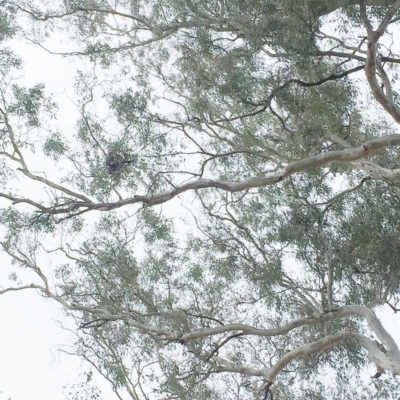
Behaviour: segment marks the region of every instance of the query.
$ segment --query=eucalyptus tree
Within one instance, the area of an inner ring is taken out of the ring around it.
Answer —
[[[0,293],[30,289],[63,305],[78,326],[74,350],[111,383],[118,399],[284,399],[399,398],[400,350],[373,310],[384,305],[396,312],[400,293],[399,186],[400,105],[397,90],[399,55],[400,0],[204,1],[67,0],[61,1],[1,1],[4,38],[13,34],[50,52],[80,59],[83,66],[76,74],[77,122],[73,137],[57,126],[57,106],[42,85],[23,87],[13,80],[22,61],[9,49],[3,47],[1,103],[2,210],[0,220],[5,232],[1,244],[15,268]],[[66,48],[47,39],[50,35],[69,36]],[[37,172],[37,154],[48,157],[44,172]]]

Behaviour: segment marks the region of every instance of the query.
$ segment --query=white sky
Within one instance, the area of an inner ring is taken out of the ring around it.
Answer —
[[[57,322],[63,315],[54,302],[40,297],[33,290],[14,293],[10,293],[0,297],[0,313],[1,317],[0,334],[0,389],[3,393],[4,399],[12,398],[12,400],[42,399],[62,400],[66,398],[62,393],[63,386],[74,379],[79,373],[81,363],[78,358],[74,358],[58,352],[56,347],[61,343],[68,343],[69,339],[68,333],[59,327]]]

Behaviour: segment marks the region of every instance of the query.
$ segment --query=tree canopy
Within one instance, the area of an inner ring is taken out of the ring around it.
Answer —
[[[76,324],[74,352],[89,365],[87,380],[71,398],[96,398],[97,392],[88,389],[94,369],[111,384],[117,399],[316,399],[397,399],[400,395],[400,349],[375,312],[384,306],[396,312],[400,296],[400,130],[399,66],[400,0],[51,0],[0,1],[0,181],[2,249],[9,258],[9,282],[1,282],[0,294],[29,289],[62,305]],[[70,132],[57,123],[64,110],[46,89],[45,82],[25,87],[19,81],[24,67],[23,56],[12,47],[19,40],[28,41],[40,51],[79,61],[74,87],[75,131]]]

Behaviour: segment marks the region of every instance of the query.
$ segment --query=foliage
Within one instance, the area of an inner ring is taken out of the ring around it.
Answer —
[[[399,182],[400,109],[397,102],[399,51],[397,44],[400,1],[388,0],[269,0],[145,1],[134,0],[28,1],[1,1],[0,39],[28,37],[39,49],[53,46],[48,36],[67,35],[75,50],[60,47],[58,53],[82,60],[76,74],[74,103],[78,114],[73,135],[57,124],[61,110],[41,82],[27,88],[16,81],[23,62],[9,47],[1,47],[0,117],[1,199],[2,249],[11,258],[10,285],[4,283],[0,292],[31,289],[63,305],[78,327],[73,351],[91,366],[84,381],[68,392],[73,399],[101,397],[91,378],[94,369],[110,383],[118,399],[283,399],[399,398],[400,350],[375,313],[382,306],[395,310],[400,297]],[[377,368],[382,377],[371,379]],[[109,156],[114,156],[111,174]]]

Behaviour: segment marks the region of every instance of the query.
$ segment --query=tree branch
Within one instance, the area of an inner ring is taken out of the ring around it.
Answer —
[[[375,98],[382,106],[393,118],[398,123],[400,123],[400,108],[396,105],[391,97],[392,89],[385,73],[381,65],[378,66],[381,62],[377,55],[377,42],[386,30],[393,16],[400,8],[400,0],[397,0],[388,12],[376,31],[373,31],[371,24],[367,17],[365,6],[365,1],[362,2],[361,7],[361,12],[368,35],[367,56],[367,60],[365,66],[365,73],[372,92]],[[386,94],[378,83],[377,78],[377,68],[379,70],[386,89]]]
[[[343,343],[347,334],[342,333],[338,335],[329,335],[318,341],[301,346],[294,349],[285,354],[274,366],[267,371],[266,376],[267,381],[274,382],[277,376],[288,364],[294,360],[306,355],[324,352],[337,345]]]

